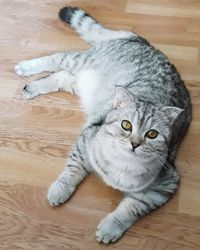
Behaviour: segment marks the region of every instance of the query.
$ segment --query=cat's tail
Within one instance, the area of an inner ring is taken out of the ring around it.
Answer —
[[[123,38],[130,38],[137,35],[133,33],[126,31],[118,31],[106,29],[103,25],[100,24],[83,10],[76,7],[65,7],[60,10],[59,15],[60,19],[65,22],[67,23],[77,31],[83,39],[92,44],[99,42],[103,42],[103,41],[116,39]]]

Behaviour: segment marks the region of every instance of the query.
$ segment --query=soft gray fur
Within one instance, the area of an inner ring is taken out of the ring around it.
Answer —
[[[191,119],[191,103],[189,95],[180,76],[175,68],[161,52],[150,45],[147,41],[133,33],[125,31],[115,31],[106,29],[82,10],[77,8],[65,7],[59,13],[60,18],[72,26],[92,47],[87,51],[59,53],[49,56],[22,62],[15,66],[17,74],[25,76],[46,71],[56,72],[45,78],[27,84],[23,91],[23,97],[29,99],[38,95],[60,90],[67,91],[79,95],[88,118],[85,127],[75,143],[63,172],[49,188],[47,197],[51,205],[56,206],[65,202],[72,194],[80,182],[92,172],[96,172],[107,184],[123,192],[124,196],[116,209],[105,217],[97,227],[96,236],[97,240],[104,243],[115,242],[129,227],[146,214],[166,203],[171,196],[176,191],[179,181],[179,176],[173,165],[177,147],[186,131]],[[157,130],[157,137],[151,140],[147,135],[149,130]],[[124,119],[130,122],[133,127],[126,130],[121,126]]]

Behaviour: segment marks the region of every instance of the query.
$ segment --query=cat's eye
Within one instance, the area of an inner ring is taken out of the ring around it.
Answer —
[[[121,124],[121,126],[124,130],[131,131],[132,130],[132,126],[131,122],[127,120],[123,120]]]
[[[158,135],[158,131],[154,130],[149,130],[146,134],[145,136],[149,138],[150,139],[155,139]]]

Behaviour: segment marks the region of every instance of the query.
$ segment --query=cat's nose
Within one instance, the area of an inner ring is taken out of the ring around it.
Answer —
[[[132,147],[133,151],[139,146],[141,145],[138,143],[131,142]]]

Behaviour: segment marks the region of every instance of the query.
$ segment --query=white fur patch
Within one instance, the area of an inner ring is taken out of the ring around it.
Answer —
[[[100,83],[98,75],[96,71],[92,69],[86,69],[88,70],[83,70],[79,73],[77,81],[77,89],[81,99],[81,103],[87,114],[89,114],[94,110],[94,106],[97,102],[96,101],[97,96],[99,87],[100,87]]]

